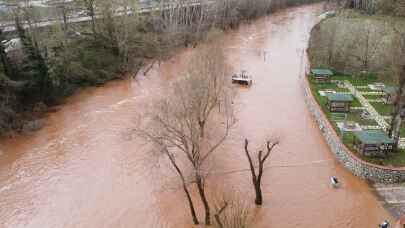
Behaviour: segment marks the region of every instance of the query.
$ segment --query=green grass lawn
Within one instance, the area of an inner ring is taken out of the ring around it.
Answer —
[[[353,107],[362,107],[361,103],[360,102],[357,98],[353,96],[352,108]]]
[[[346,88],[340,88],[335,84],[337,83],[316,83],[315,81],[311,80],[311,86],[312,84],[315,90],[316,88],[316,91],[330,89],[332,89],[338,92],[348,92],[350,91]]]
[[[374,92],[376,91],[369,89],[371,88],[356,88],[358,91],[363,92]]]
[[[388,157],[382,158],[362,156],[361,154],[357,153],[353,146],[353,133],[345,132],[343,136],[342,141],[355,155],[364,160],[374,164],[397,167],[405,165],[405,150],[400,150],[396,152],[390,153]],[[346,92],[348,90],[342,90],[337,87],[335,83],[316,83],[314,80],[310,79],[310,86],[316,100],[321,107],[326,116],[332,124],[336,132],[340,135],[340,132],[336,124],[337,120],[339,122],[344,120],[346,114],[338,113],[330,113],[326,105],[327,101],[327,97],[322,97],[318,92],[318,90],[331,89],[338,91],[342,91]],[[331,77],[332,80],[349,80],[353,85],[358,86],[366,85],[377,82],[377,77],[365,78],[354,78],[351,76],[341,75]],[[352,112],[347,114],[346,120],[356,122],[362,125],[377,125],[377,123],[373,120],[362,119],[359,112]],[[381,103],[374,103],[373,101],[372,106],[382,115],[390,115],[392,109],[392,105],[388,105]],[[377,99],[382,96],[377,95],[364,95],[368,99]],[[357,107],[362,106],[354,96],[354,101],[352,107]],[[405,137],[405,123],[401,130],[401,136]]]
[[[352,85],[357,86],[366,86],[373,83],[378,82],[379,82],[378,77],[375,75],[369,75],[365,77],[363,76],[342,75],[341,75],[335,75],[330,78],[333,80],[345,80],[349,81]]]
[[[376,110],[380,115],[385,115],[383,116],[391,115],[391,114],[393,107],[392,105],[376,102],[373,102],[371,103],[370,103]]]
[[[338,88],[336,84],[337,83],[319,83],[315,82],[311,77],[310,79],[310,86],[312,91],[314,91],[314,94],[317,100],[321,105],[322,106],[326,105],[327,99],[327,98],[320,95],[318,91],[321,90],[332,89],[336,91],[337,92],[348,92],[350,91],[346,88]],[[352,104],[352,107],[361,107],[361,105],[357,98],[353,97],[354,100]]]
[[[356,122],[361,125],[367,125],[376,126],[378,125],[376,121],[372,119],[362,119],[359,112],[350,112],[352,113],[347,113],[347,115],[343,113],[329,113],[329,119],[334,125],[336,121],[337,122],[343,122],[346,118],[346,121],[351,121]]]
[[[363,95],[363,97],[365,97],[367,99],[374,99],[372,100],[376,99],[380,99],[383,97],[380,95]]]
[[[360,157],[364,160],[369,162],[372,163],[380,165],[398,167],[403,167],[405,163],[405,150],[399,150],[399,151],[391,153],[389,153],[388,157],[383,158],[379,158],[373,157],[362,156],[356,153],[356,155]]]
[[[347,117],[348,122],[349,121],[353,121],[359,123],[361,125],[371,125],[376,126],[378,125],[376,121],[372,119],[365,119],[361,118],[360,113],[349,113]]]
[[[400,130],[400,137],[405,137],[405,123],[403,123]]]

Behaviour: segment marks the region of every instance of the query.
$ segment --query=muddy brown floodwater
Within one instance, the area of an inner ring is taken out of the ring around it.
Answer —
[[[190,227],[187,206],[182,193],[176,184],[176,175],[162,166],[150,167],[150,161],[141,140],[129,136],[136,113],[143,112],[154,98],[161,96],[164,89],[184,68],[192,49],[185,49],[161,65],[153,68],[147,76],[140,75],[135,79],[111,82],[102,87],[86,89],[72,97],[55,113],[49,114],[46,127],[35,133],[1,141],[0,150],[0,227],[154,227],[160,222],[178,227]],[[323,139],[303,100],[302,79],[300,75],[306,64],[301,55],[307,44],[310,29],[316,22],[322,5],[317,4],[288,9],[242,26],[237,30],[225,34],[223,40],[229,63],[234,70],[246,69],[255,77],[252,88],[241,88],[236,104],[238,121],[229,139],[221,149],[221,157],[225,158],[222,169],[232,171],[247,168],[242,148],[243,138],[248,137],[251,141],[252,148],[264,143],[265,138],[276,135],[282,143],[272,154],[263,185],[265,202],[261,209],[255,211],[255,222],[258,227],[320,227],[345,227],[368,228],[374,227],[385,218],[391,218],[372,193],[367,184],[344,169],[334,158]],[[225,183],[227,190],[242,193],[249,202],[254,201],[248,172],[218,173],[209,184]],[[332,174],[338,176],[343,184],[341,189],[332,189],[329,184],[329,178]]]

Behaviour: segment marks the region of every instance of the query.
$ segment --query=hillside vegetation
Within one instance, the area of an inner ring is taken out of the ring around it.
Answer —
[[[352,74],[366,73],[376,73],[386,77],[390,77],[395,74],[393,67],[398,63],[399,58],[402,54],[399,47],[402,45],[401,35],[405,33],[405,18],[382,15],[378,14],[374,15],[369,15],[353,10],[346,9],[338,13],[337,16],[323,20],[313,28],[308,51],[312,66],[320,66],[329,67],[341,72]]]
[[[50,0],[56,6],[54,10],[61,23],[44,28],[35,27],[35,22],[43,20],[43,16],[35,8],[15,6],[7,18],[14,20],[21,46],[10,51],[6,45],[10,38],[0,31],[0,106],[0,134],[14,130],[21,131],[28,128],[26,120],[34,119],[39,115],[32,115],[34,111],[40,114],[49,106],[60,102],[65,97],[71,94],[79,87],[97,85],[135,72],[142,66],[145,59],[163,59],[169,55],[171,50],[190,45],[195,45],[198,40],[205,39],[210,30],[219,29],[224,30],[237,27],[239,23],[245,20],[250,20],[278,9],[293,5],[307,3],[311,0],[259,0],[255,1],[245,0],[218,0],[213,3],[200,6],[187,7],[187,1],[181,0],[170,1],[173,7],[162,11],[155,11],[149,14],[141,14],[136,13],[126,14],[118,13],[129,10],[136,12],[139,8],[137,1],[127,0],[83,0],[65,1]],[[67,23],[68,16],[77,11],[85,13],[92,20],[79,24],[71,24]],[[37,129],[37,125],[29,122],[28,126],[33,126]],[[28,29],[23,26],[23,21],[28,23]],[[157,4],[164,4],[168,1],[157,2]]]
[[[376,7],[377,9],[377,13],[387,15],[399,17],[405,17],[405,0],[379,0],[381,1],[377,1]]]

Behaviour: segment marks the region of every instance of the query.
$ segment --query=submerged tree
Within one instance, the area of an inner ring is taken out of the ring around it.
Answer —
[[[225,61],[223,52],[219,46],[210,46],[201,49],[193,55],[190,61],[188,70],[184,77],[174,84],[172,92],[163,98],[156,106],[156,110],[147,118],[149,123],[145,127],[141,127],[138,132],[150,142],[159,154],[169,159],[171,165],[175,170],[179,177],[189,205],[192,218],[195,224],[199,223],[192,198],[189,189],[189,184],[195,184],[205,212],[205,225],[211,225],[211,212],[209,202],[206,193],[206,178],[209,173],[208,162],[227,137],[230,130],[234,123],[234,119],[232,102],[234,94],[225,73]],[[186,175],[186,170],[191,170],[191,175]]]
[[[250,153],[248,147],[248,143],[249,145],[248,139],[245,139],[245,146],[244,144],[245,153],[248,159],[250,171],[251,171],[252,181],[255,191],[255,204],[258,205],[262,205],[263,201],[261,186],[262,177],[264,172],[264,165],[266,161],[270,155],[275,146],[278,145],[278,141],[272,142],[269,139],[266,143],[266,148],[267,150],[264,154],[263,150],[259,150],[257,154],[257,161],[258,169],[256,172],[255,164]]]

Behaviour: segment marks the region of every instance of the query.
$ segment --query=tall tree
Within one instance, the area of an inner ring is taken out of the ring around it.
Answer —
[[[48,67],[46,62],[40,51],[38,43],[36,39],[28,35],[26,31],[21,24],[18,15],[15,22],[18,34],[21,41],[23,47],[24,57],[19,76],[31,82],[30,89],[27,93],[25,98],[30,99],[37,99],[38,101],[49,102],[51,99],[50,94],[52,87],[52,82],[49,76]]]
[[[97,36],[96,21],[96,0],[78,0],[80,1],[79,4],[81,4],[85,7],[87,15],[88,16],[91,18],[91,28],[93,35],[93,36],[96,40]]]
[[[394,147],[397,148],[399,144],[400,136],[400,129],[405,117],[405,66],[402,66],[399,71],[398,76],[399,83],[398,84],[398,88],[396,91],[393,107],[391,115],[391,121],[390,125],[389,134],[394,140]]]
[[[209,201],[206,194],[206,178],[209,172],[207,163],[226,139],[234,121],[232,100],[234,95],[224,68],[225,67],[224,56],[220,46],[206,47],[197,52],[190,61],[188,70],[185,76],[174,85],[173,92],[163,98],[149,118],[149,124],[145,127],[141,128],[137,131],[152,143],[163,155],[169,159],[171,164],[179,175],[188,200],[194,223],[199,224],[195,213],[194,205],[190,196],[188,188],[188,184],[195,184],[205,212],[205,225],[211,225],[211,211]],[[190,167],[191,171],[191,180],[184,179],[184,173]]]
[[[54,6],[56,10],[62,21],[62,28],[64,32],[67,32],[69,24],[68,23],[68,18],[69,14],[73,11],[71,2],[70,2],[67,0],[50,0],[49,2],[48,0],[48,5]]]
[[[390,125],[389,134],[394,140],[394,147],[397,148],[399,144],[400,136],[400,129],[403,122],[405,118],[405,63],[404,59],[405,55],[405,35],[396,29],[394,29],[396,34],[397,34],[399,47],[398,50],[399,51],[398,56],[400,56],[393,65],[393,71],[396,72],[398,83],[398,87],[396,91],[395,98],[393,105],[393,109],[391,115],[391,121]]]
[[[15,73],[15,68],[11,63],[8,57],[6,52],[5,41],[7,41],[2,30],[0,28],[0,59],[3,66],[4,74],[9,78],[13,78],[16,72]]]
[[[127,64],[131,50],[138,48],[138,45],[143,45],[134,41],[137,34],[138,12],[137,14],[138,6],[133,0],[106,0],[99,2],[99,5],[101,17],[99,20],[99,26],[100,30],[98,34],[107,47],[111,48],[114,54],[119,57],[122,63]]]

